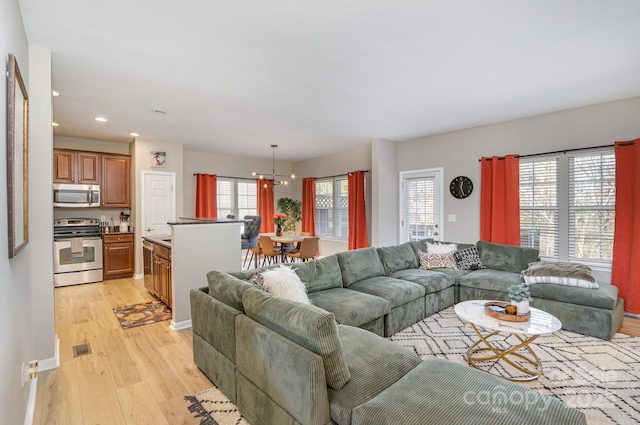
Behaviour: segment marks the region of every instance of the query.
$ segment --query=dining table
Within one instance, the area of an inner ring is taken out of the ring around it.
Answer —
[[[286,244],[300,242],[307,236],[304,236],[292,234],[283,234],[278,236],[274,233],[260,233],[263,235],[269,236],[271,240],[279,245],[281,249],[280,248],[281,258],[282,263],[286,258],[286,253],[284,250],[284,245]]]

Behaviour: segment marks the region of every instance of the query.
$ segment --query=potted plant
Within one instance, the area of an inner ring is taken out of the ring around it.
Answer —
[[[282,225],[284,231],[296,231],[296,223],[301,220],[301,201],[298,201],[291,198],[286,197],[278,199],[277,204],[278,208],[286,215],[286,217]]]
[[[517,314],[525,314],[529,312],[529,302],[533,301],[532,297],[531,297],[529,288],[523,284],[513,284],[508,288],[509,292],[508,294],[511,301],[511,304],[516,306],[517,310]]]

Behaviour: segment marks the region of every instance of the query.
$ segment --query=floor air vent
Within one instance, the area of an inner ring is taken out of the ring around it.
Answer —
[[[76,345],[78,346],[73,346],[74,357],[77,357],[89,354],[91,353],[90,345],[87,342],[86,344]]]

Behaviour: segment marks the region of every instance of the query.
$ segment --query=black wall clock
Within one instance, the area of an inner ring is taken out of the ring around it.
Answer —
[[[463,176],[459,176],[454,178],[451,182],[450,187],[450,191],[452,195],[456,198],[461,199],[468,197],[472,193],[473,189],[473,184],[470,178]]]

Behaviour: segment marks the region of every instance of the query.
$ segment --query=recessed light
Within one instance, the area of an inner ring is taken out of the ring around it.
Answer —
[[[53,127],[57,127],[60,125],[58,123],[54,122],[52,124]]]
[[[107,122],[108,120],[106,118],[102,117],[96,117],[95,120],[101,122]]]
[[[129,134],[130,136],[135,137],[139,137],[140,135],[140,134],[133,132]]]
[[[52,96],[56,97],[61,95],[60,94],[60,93],[56,91],[52,91]]]
[[[163,115],[167,113],[166,112],[162,110],[155,109],[150,111],[153,113],[158,114],[159,114]]]

